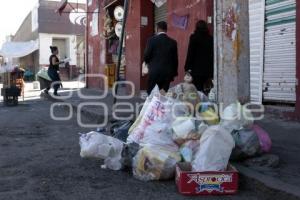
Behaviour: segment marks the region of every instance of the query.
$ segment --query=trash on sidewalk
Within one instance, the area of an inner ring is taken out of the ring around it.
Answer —
[[[79,144],[80,144],[81,149],[80,156],[83,158],[90,158],[103,159],[105,164],[108,169],[115,170],[119,170],[122,168],[121,159],[122,159],[121,154],[123,149],[124,143],[121,141],[115,138],[96,132],[89,132],[91,133],[83,134],[81,135]]]
[[[199,107],[199,109],[197,113],[201,119],[207,123],[209,125],[215,125],[219,124],[220,120],[218,114],[215,110],[210,103],[202,103]]]
[[[195,119],[191,118],[177,118],[172,124],[173,139],[177,142],[175,143],[179,144],[183,141],[190,140],[199,140],[201,136],[201,134],[197,131]]]
[[[117,170],[127,167],[132,168],[134,177],[143,181],[166,180],[174,178],[177,164],[177,173],[176,180],[180,193],[189,195],[214,194],[235,194],[238,187],[238,172],[229,163],[230,157],[245,158],[256,156],[263,152],[270,151],[271,141],[267,133],[259,127],[253,126],[253,118],[250,110],[244,107],[238,102],[228,105],[222,114],[201,92],[196,91],[197,97],[193,98],[194,90],[192,84],[185,82],[174,87],[166,94],[161,93],[157,86],[146,100],[139,115],[134,122],[130,121],[117,121],[112,124],[111,131],[112,137],[102,134],[102,130],[82,135],[80,139],[81,151],[81,157],[103,159],[106,168]],[[191,113],[190,105],[200,104],[196,106],[197,112]]]
[[[195,156],[195,160],[192,163],[192,167],[193,171],[203,172],[204,171],[223,171],[227,167],[232,150],[235,146],[234,141],[230,133],[225,129],[219,125],[217,126],[212,126],[207,129],[202,136],[200,140],[200,147],[198,151]]]
[[[181,155],[184,161],[187,162],[191,163],[193,161],[194,157],[200,146],[200,140],[191,140],[186,142],[181,146],[180,151]]]
[[[126,142],[127,139],[129,135],[128,136],[128,132],[133,123],[132,121],[118,121],[114,123],[113,123],[111,127],[111,133],[113,137],[118,139],[124,142]]]
[[[141,148],[139,144],[135,143],[131,143],[129,144],[125,144],[125,145],[122,152],[122,162],[124,167],[132,167],[132,161],[133,159],[136,155],[140,149]]]
[[[172,139],[172,137],[170,125],[174,119],[171,110],[174,103],[169,99],[165,97],[161,96],[154,96],[144,112],[144,116],[141,118],[140,122],[132,132],[127,139],[127,143],[132,143],[134,142],[142,145],[145,144],[157,145],[160,146],[173,149],[174,151],[178,151],[178,147]]]
[[[225,168],[228,170],[220,171],[200,172],[192,170],[192,166],[188,163],[178,163],[176,166],[176,182],[178,190],[181,194],[186,195],[194,196],[201,195],[229,195],[236,194],[238,190],[238,182],[239,178],[238,171],[234,167],[230,165]]]
[[[232,153],[231,158],[233,160],[241,160],[246,158],[253,157],[260,154],[261,153],[261,149],[258,137],[255,132],[251,129],[243,129],[239,130],[234,130],[232,133],[232,135],[235,141],[235,147]]]
[[[271,151],[272,145],[272,141],[268,133],[258,125],[254,125],[253,124],[252,129],[257,135],[259,139],[260,144],[262,152],[265,153],[269,153]]]
[[[156,146],[150,146],[146,146],[139,151],[133,160],[133,173],[134,177],[140,180],[144,181],[163,180],[167,180],[175,176],[175,169],[176,163],[180,162],[181,160],[179,153],[173,151],[167,148],[160,147]]]
[[[253,114],[252,116],[251,111],[242,106],[239,102],[235,103],[234,103],[226,107],[221,116],[221,125],[231,131],[234,130],[239,130],[243,128],[247,128],[252,126],[254,121],[253,118]]]

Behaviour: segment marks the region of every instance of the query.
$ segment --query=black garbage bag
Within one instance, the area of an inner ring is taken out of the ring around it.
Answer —
[[[125,144],[122,152],[122,163],[124,167],[128,167],[128,168],[132,167],[133,159],[136,155],[140,149],[141,148],[139,144],[135,143],[131,143],[129,144]]]
[[[240,130],[234,130],[232,133],[232,135],[235,141],[235,147],[233,151],[232,150],[231,160],[242,160],[244,159],[253,157],[261,154],[261,149],[259,139],[257,135],[253,130],[249,129],[244,129]]]
[[[111,135],[116,138],[124,142],[126,142],[129,135],[128,136],[128,132],[133,123],[133,121],[117,121],[113,123],[112,122],[111,129]]]

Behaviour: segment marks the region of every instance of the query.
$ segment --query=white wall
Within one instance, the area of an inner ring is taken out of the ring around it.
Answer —
[[[59,38],[66,39],[66,42],[68,42],[67,46],[71,60],[70,65],[77,65],[76,46],[77,43],[75,35],[69,35],[51,34],[47,34],[41,33],[39,34],[40,50],[40,57],[39,59],[40,65],[49,65],[49,58],[51,54],[50,47],[52,44],[53,37],[54,38]]]

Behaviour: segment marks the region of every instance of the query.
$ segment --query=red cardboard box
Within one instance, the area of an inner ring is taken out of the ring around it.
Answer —
[[[224,172],[191,172],[192,166],[188,163],[178,163],[176,167],[176,182],[179,192],[184,195],[229,195],[237,193],[238,189],[238,172],[233,166],[229,165],[228,170]]]

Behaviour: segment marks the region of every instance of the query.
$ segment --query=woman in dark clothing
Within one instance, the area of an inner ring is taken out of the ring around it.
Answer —
[[[197,22],[195,31],[190,37],[187,57],[185,66],[185,70],[191,74],[193,78],[193,83],[199,91],[201,91],[207,94],[210,92],[206,90],[206,84],[210,84],[212,79],[213,79],[214,57],[213,37],[209,33],[208,25],[205,21],[201,20]]]
[[[51,46],[50,49],[52,54],[49,59],[50,64],[48,70],[48,74],[51,79],[53,83],[54,94],[55,96],[59,96],[57,92],[59,88],[61,85],[61,81],[58,71],[59,73],[59,65],[65,62],[60,62],[57,56],[58,54],[58,48],[54,46]],[[50,89],[51,88],[47,88],[44,92],[48,94],[48,92]]]

